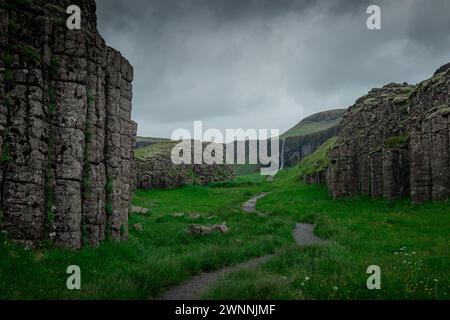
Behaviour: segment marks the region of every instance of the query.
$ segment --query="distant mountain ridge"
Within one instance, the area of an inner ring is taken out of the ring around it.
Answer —
[[[137,136],[136,139],[135,149],[139,149],[155,144],[164,142],[168,142],[171,140],[169,139],[164,138],[148,137],[143,137]]]
[[[336,126],[342,121],[342,118],[347,109],[334,109],[320,112],[309,116],[303,119],[294,126],[283,133],[280,137],[283,138],[303,136],[318,132],[323,131]]]
[[[306,156],[313,152],[327,140],[337,135],[342,117],[347,110],[345,109],[334,109],[313,114],[303,119],[280,136],[281,140],[285,140],[284,144],[280,141],[280,155],[283,155],[283,162],[285,166],[292,166],[298,163]],[[144,152],[144,150],[157,150],[159,145],[166,145],[165,143],[170,141],[170,139],[150,137],[141,137],[137,136],[136,141],[137,156],[139,151]],[[233,166],[237,175],[242,175],[259,171],[260,164],[235,164]],[[246,161],[248,161],[248,140],[246,143]],[[148,149],[149,146],[154,146],[154,148]],[[229,143],[226,145],[233,145],[233,143]],[[285,149],[281,149],[283,145]]]

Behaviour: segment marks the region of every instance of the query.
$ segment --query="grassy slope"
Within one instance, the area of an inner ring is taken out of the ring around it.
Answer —
[[[304,119],[288,130],[280,136],[280,138],[297,137],[311,134],[319,132],[328,129],[337,125],[341,122],[342,116],[346,110],[344,109],[336,109],[317,113],[310,116]],[[245,164],[234,164],[235,171],[237,176],[247,175],[255,172],[259,172],[259,165]]]
[[[293,137],[306,135],[325,130],[335,126],[340,123],[341,119],[337,119],[329,121],[325,120],[316,122],[310,121],[303,121],[297,125],[287,131],[281,135],[281,138]]]
[[[158,296],[169,287],[178,284],[203,271],[208,271],[276,251],[276,255],[271,261],[254,271],[232,274],[221,284],[204,295],[209,298],[394,298],[435,298],[448,299],[450,259],[448,244],[450,231],[450,203],[411,205],[409,200],[390,202],[360,198],[335,201],[329,198],[324,187],[304,185],[298,182],[298,168],[282,171],[271,184],[257,174],[239,178],[236,182],[215,184],[210,187],[190,186],[173,190],[137,191],[134,204],[150,208],[150,215],[133,214],[129,223],[141,223],[144,229],[142,234],[132,229],[129,241],[121,243],[105,242],[98,248],[85,248],[78,252],[51,248],[32,252],[12,244],[0,235],[0,299],[23,298],[27,299],[46,298],[86,299],[107,298],[145,299]],[[330,244],[324,247],[297,248],[290,234],[296,221],[309,221],[317,224],[317,234],[330,240]],[[190,237],[184,232],[190,223],[210,224],[227,221],[232,231],[226,235],[214,234],[203,237]],[[258,210],[270,213],[267,218],[243,213],[239,207],[245,200],[262,191],[273,191],[258,203]],[[82,290],[74,292],[65,289],[66,269],[69,264],[80,265],[82,274]],[[367,265],[378,264],[382,271],[382,290],[370,291],[365,288]],[[194,221],[187,216],[176,218],[171,215],[176,212],[198,212],[203,217]],[[209,215],[217,216],[208,220]]]
[[[149,142],[154,143],[167,142],[172,140],[164,138],[148,137],[143,137],[137,136],[136,139],[137,142]]]
[[[307,175],[311,175],[319,172],[328,167],[330,163],[329,161],[328,152],[332,147],[336,145],[337,141],[337,137],[333,137],[328,140],[314,152],[306,157],[296,166],[298,169],[298,173],[299,177],[303,177]]]
[[[338,109],[334,110],[330,110],[314,114],[302,120],[294,126],[282,134],[281,138],[293,137],[302,136],[322,131],[328,129],[337,125],[341,122],[345,109]]]
[[[135,150],[135,157],[138,158],[142,158],[154,156],[154,155],[162,153],[170,153],[172,148],[179,142],[173,141],[164,141],[162,142],[158,142],[154,144],[141,148]]]

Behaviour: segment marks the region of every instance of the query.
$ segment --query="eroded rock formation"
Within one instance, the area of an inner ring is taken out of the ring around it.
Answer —
[[[299,163],[303,158],[312,153],[319,147],[329,139],[336,136],[339,132],[339,125],[337,125],[325,130],[310,134],[302,136],[285,138],[284,147],[284,152],[279,152],[284,158],[284,165],[288,167],[293,166]],[[284,143],[280,142],[280,147],[281,149]]]
[[[214,182],[232,180],[235,176],[232,165],[220,164],[173,164],[171,157],[172,148],[179,142],[164,142],[136,150],[136,188],[143,189],[159,189],[179,187],[185,185],[195,184],[204,185]],[[191,159],[194,157],[194,147],[192,142]]]
[[[343,119],[337,145],[330,152],[331,164],[327,171],[326,179],[331,195],[335,197],[363,194],[390,199],[394,199],[403,196],[410,196],[414,202],[429,200],[444,200],[450,196],[450,161],[449,157],[450,113],[450,70],[447,65],[438,69],[433,77],[414,86],[406,84],[390,84],[382,88],[370,90],[369,94],[358,99],[354,105],[350,107]]]
[[[1,0],[0,5],[0,145],[1,162],[0,179],[1,210],[5,229],[10,237],[29,246],[35,246],[47,240],[59,246],[79,248],[85,243],[96,245],[105,238],[120,239],[127,237],[129,204],[131,199],[133,150],[136,125],[131,119],[131,111],[133,68],[119,52],[106,46],[96,27],[95,2],[91,0],[59,0],[33,1]],[[74,4],[82,9],[82,30],[69,30],[65,25],[67,17],[66,8]]]

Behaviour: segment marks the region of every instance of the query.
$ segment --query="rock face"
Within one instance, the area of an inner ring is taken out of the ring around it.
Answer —
[[[47,239],[58,246],[79,248],[85,243],[96,245],[105,238],[122,239],[127,237],[129,207],[131,198],[133,150],[137,124],[131,121],[131,111],[133,68],[117,51],[106,46],[96,27],[95,2],[91,0],[54,0],[36,1],[0,0],[0,145],[1,163],[0,178],[1,212],[4,222],[3,226],[11,238],[32,247]],[[81,30],[69,30],[66,26],[66,8],[71,5],[78,5],[82,12]]]
[[[280,148],[283,159],[282,158],[284,166],[293,166],[300,162],[303,158],[312,153],[320,146],[328,140],[338,134],[341,120],[347,109],[336,109],[320,112],[312,115],[304,119],[287,131],[281,135]]]
[[[136,150],[136,176],[135,181],[137,189],[161,189],[179,187],[185,185],[196,184],[205,185],[212,182],[232,180],[235,176],[232,166],[223,164],[174,164],[171,159],[171,150],[178,143],[170,142],[166,142],[149,146],[145,148]],[[195,149],[192,146],[192,157]]]
[[[372,89],[369,94],[358,99],[354,105],[350,107],[343,119],[337,145],[330,152],[331,164],[327,171],[326,178],[330,193],[333,197],[348,196],[359,194],[367,194],[373,197],[383,197],[387,199],[393,199],[409,195],[415,203],[427,200],[444,200],[450,196],[450,161],[449,157],[450,113],[450,69],[444,66],[439,69],[433,77],[414,86],[406,84],[390,84],[380,89]]]
[[[331,138],[336,136],[339,132],[339,125],[337,125],[325,130],[307,135],[303,136],[295,137],[291,137],[285,138],[284,145],[284,152],[279,153],[284,157],[284,166],[290,167],[295,165],[300,162],[303,158],[312,153],[319,147],[324,143]],[[280,148],[283,148],[283,144],[281,140]]]

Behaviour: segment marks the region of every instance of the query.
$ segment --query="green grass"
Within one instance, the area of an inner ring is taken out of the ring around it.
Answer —
[[[173,147],[177,145],[180,142],[172,141],[165,141],[163,142],[158,142],[148,146],[141,148],[135,150],[135,157],[138,158],[143,158],[152,157],[159,154],[170,154]]]
[[[154,145],[162,146],[163,145],[166,143],[170,143],[172,141],[169,139],[164,138],[148,137],[143,137],[137,136],[136,139],[136,145],[137,149],[149,148]]]
[[[237,176],[244,176],[250,174],[252,174],[259,171],[260,166],[257,164],[234,164],[233,167]]]
[[[219,299],[225,298],[244,299],[365,299],[448,299],[450,283],[448,273],[450,266],[449,238],[450,230],[450,203],[427,203],[414,207],[408,199],[391,202],[360,197],[335,201],[329,198],[324,186],[309,186],[298,182],[298,168],[290,168],[279,173],[273,182],[266,182],[266,178],[256,174],[240,177],[233,182],[210,186],[187,186],[179,189],[136,191],[133,204],[150,209],[149,214],[132,214],[129,225],[140,223],[145,231],[141,233],[130,227],[130,239],[125,242],[106,241],[97,248],[85,248],[77,252],[62,249],[46,248],[30,251],[8,241],[4,234],[0,234],[0,299],[143,299],[158,297],[171,287],[179,284],[202,272],[214,270],[271,253],[276,254],[270,261],[254,270],[232,273],[203,294],[202,298]],[[298,220],[317,224],[316,233],[330,242],[326,246],[301,248],[295,246],[291,231]],[[213,224],[226,221],[232,230],[226,234],[213,233],[204,237],[187,235],[185,230],[192,223]],[[72,264],[79,265],[82,273],[82,291],[70,291],[66,289],[66,268]],[[380,265],[382,274],[382,289],[373,291],[366,289],[366,268],[373,264]],[[258,202],[257,210],[267,213],[266,217],[243,213],[241,204],[254,195],[266,191],[272,192]],[[199,213],[201,217],[195,220],[189,217],[189,213]],[[181,212],[186,214],[178,218],[172,214]]]
[[[153,143],[168,142],[172,140],[164,138],[148,137],[143,137],[137,136],[136,139],[137,142],[148,142]]]
[[[274,293],[277,298],[288,299],[304,298],[309,299],[449,299],[450,290],[450,281],[448,273],[450,262],[449,240],[450,228],[449,203],[427,203],[414,207],[408,199],[391,202],[366,198],[357,198],[334,201],[329,199],[323,186],[293,185],[291,174],[283,172],[277,183],[284,183],[291,187],[276,189],[268,196],[260,200],[259,210],[317,224],[316,234],[329,240],[329,244],[322,247],[315,246],[300,248],[294,245],[281,249],[275,257],[255,271],[251,282],[244,281],[242,274],[230,274],[217,285],[204,293],[203,298],[252,299],[255,283],[265,284],[266,279],[284,279],[290,283],[274,292],[267,291],[265,296],[258,295],[258,298],[271,299]],[[380,265],[382,276],[382,289],[370,291],[365,286],[368,275],[364,272],[369,265]]]
[[[309,175],[312,175],[321,171],[328,167],[330,164],[330,160],[328,156],[329,150],[337,144],[337,137],[333,137],[328,140],[322,145],[314,152],[303,159],[297,167],[298,169],[298,175],[302,178]]]
[[[333,127],[337,125],[341,122],[343,114],[345,113],[345,109],[337,109],[335,110],[330,110],[317,113],[310,116],[302,120],[294,126],[282,134],[281,138],[295,137],[307,135],[326,130]]]
[[[389,149],[405,146],[407,143],[410,137],[401,135],[399,136],[394,136],[386,139],[384,142],[385,147]]]
[[[145,215],[133,214],[129,224],[141,223],[144,229],[143,234],[131,229],[129,241],[120,243],[108,241],[97,248],[84,248],[78,252],[51,248],[42,248],[33,252],[11,243],[2,234],[0,250],[0,299],[79,299],[115,298],[120,299],[145,299],[158,296],[171,286],[178,284],[203,271],[208,271],[273,252],[279,247],[291,241],[289,232],[292,227],[288,221],[281,219],[270,221],[245,214],[240,210],[240,204],[253,195],[267,188],[262,184],[249,187],[225,188],[211,188],[196,186],[189,186],[179,189],[160,191],[138,191],[133,202],[137,205],[150,208],[150,214]],[[191,223],[213,224],[226,221],[231,228],[231,232],[224,235],[216,233],[203,237],[188,236],[185,231]],[[79,265],[82,273],[82,290],[73,292],[65,288],[66,275],[65,271],[69,264]],[[194,220],[189,217],[189,213],[200,213],[201,218]],[[172,213],[185,212],[185,217],[173,217]]]
[[[341,119],[335,119],[337,120],[327,121],[327,120],[315,122],[316,121],[304,121],[300,124],[295,126],[284,133],[280,138],[284,138],[302,136],[314,133],[328,129],[337,125],[340,123]]]

